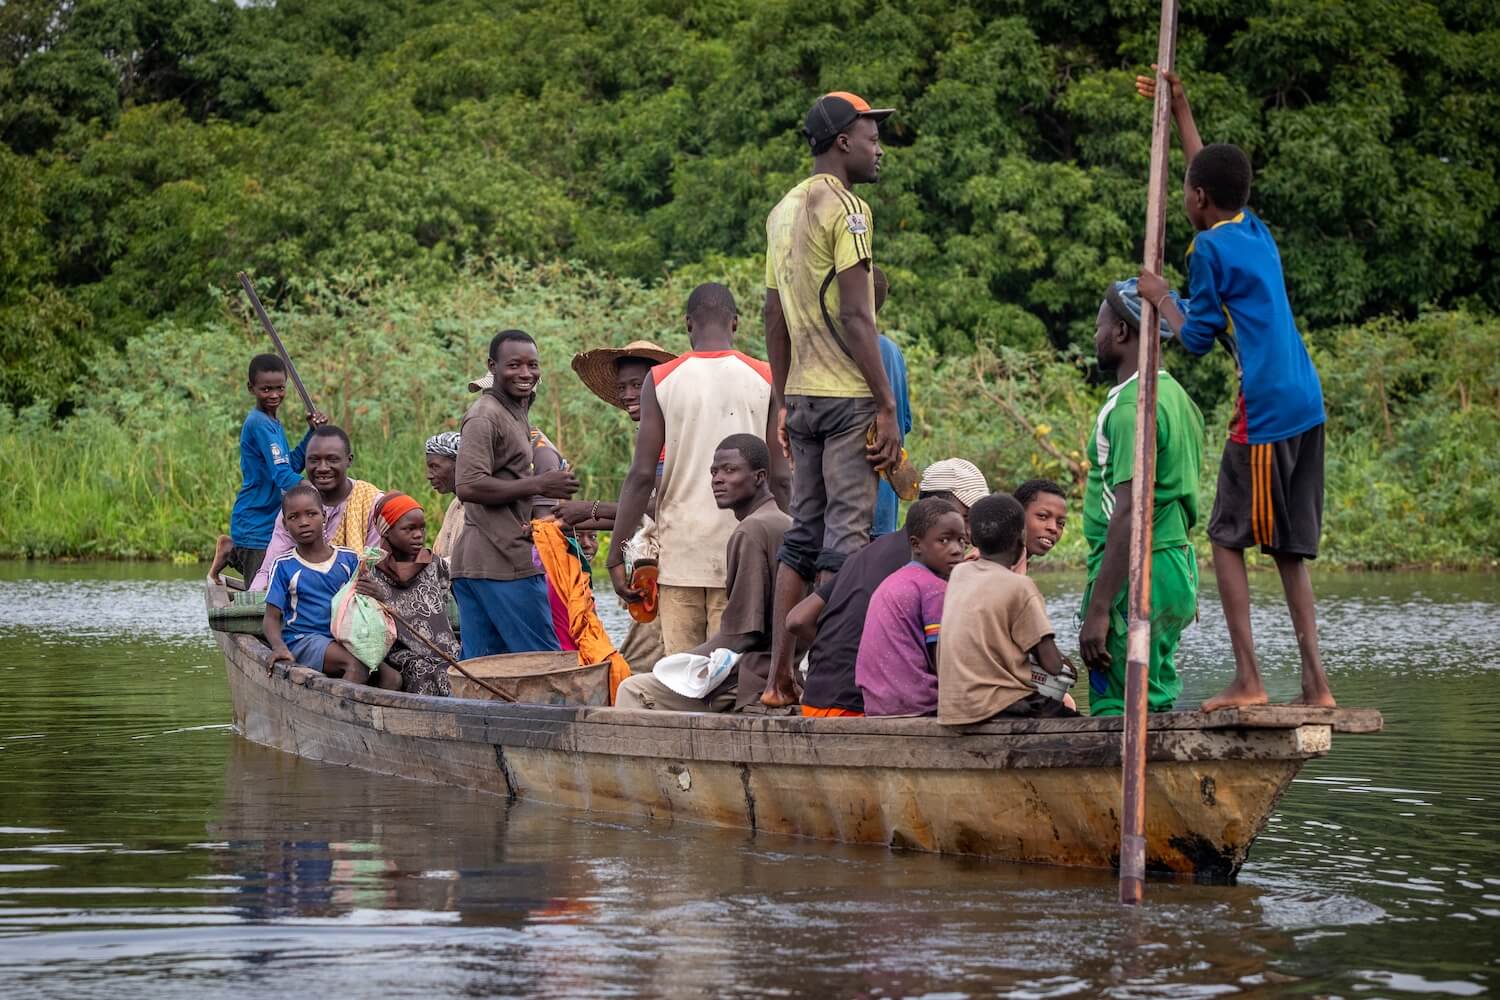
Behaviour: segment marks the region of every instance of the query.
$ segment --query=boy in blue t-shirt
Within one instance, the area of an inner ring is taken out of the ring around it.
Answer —
[[[331,603],[334,596],[357,572],[360,558],[354,550],[329,545],[323,537],[324,515],[320,493],[309,484],[301,483],[288,490],[281,502],[284,523],[296,544],[295,550],[278,558],[272,567],[262,630],[272,650],[272,662],[298,663],[359,684],[368,682],[368,668],[331,636]]]
[[[908,385],[908,369],[901,349],[890,337],[878,332],[881,360],[895,400],[897,421],[903,440],[913,430]],[[881,476],[877,489],[877,498],[871,533],[872,538],[897,531],[900,498],[886,478]],[[874,265],[872,272],[874,287],[874,306],[877,318],[886,299],[889,287],[888,279],[880,267]]]
[[[1293,318],[1277,246],[1265,224],[1246,207],[1253,175],[1248,157],[1237,146],[1201,143],[1182,84],[1173,73],[1162,74],[1172,91],[1173,113],[1189,163],[1183,202],[1197,234],[1188,251],[1189,294],[1185,312],[1175,306],[1163,277],[1143,270],[1137,286],[1140,296],[1153,302],[1189,353],[1204,355],[1220,340],[1234,355],[1240,374],[1240,392],[1220,468],[1214,505],[1208,526],[1217,580],[1235,657],[1236,675],[1230,686],[1203,704],[1203,710],[1267,703],[1254,651],[1244,550],[1254,543],[1276,560],[1301,656],[1301,704],[1330,707],[1335,704],[1320,660],[1314,597],[1305,561],[1318,555],[1324,486],[1324,404],[1319,379]],[[1156,80],[1138,76],[1137,90],[1154,97]]]
[[[283,493],[299,482],[304,465],[305,449],[311,429],[327,421],[320,413],[307,414],[309,429],[295,448],[289,448],[287,434],[276,416],[286,394],[287,374],[282,358],[273,354],[261,354],[251,358],[246,384],[255,402],[242,427],[239,444],[242,482],[232,509],[229,537],[220,536],[210,574],[217,582],[220,571],[227,566],[239,570],[247,584],[257,574],[270,541]]]

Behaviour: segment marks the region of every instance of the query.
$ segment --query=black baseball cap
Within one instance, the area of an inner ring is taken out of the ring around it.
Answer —
[[[812,148],[816,148],[844,131],[860,117],[869,118],[879,123],[894,113],[894,108],[874,109],[863,98],[848,92],[832,92],[817,99],[805,117],[804,134]]]

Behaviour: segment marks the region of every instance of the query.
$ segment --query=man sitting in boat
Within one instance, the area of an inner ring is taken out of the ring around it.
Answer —
[[[456,465],[461,436],[458,432],[448,431],[429,437],[424,446],[426,473],[429,484],[441,496],[454,496],[444,514],[441,527],[431,549],[432,554],[445,557],[450,555],[464,527],[463,505],[456,495]]]
[[[1058,650],[1042,596],[1034,580],[1013,570],[1023,552],[1026,518],[1020,502],[1000,492],[978,502],[971,513],[972,536],[981,558],[958,566],[951,575],[943,609],[944,637],[938,659],[938,721],[950,725],[975,723],[998,716],[1029,718],[1071,717],[1079,714],[1063,700],[1077,673]]]
[[[1135,278],[1112,285],[1097,315],[1095,345],[1100,370],[1113,371],[1117,380],[1098,416],[1087,448],[1089,465],[1083,508],[1084,532],[1089,548],[1079,641],[1080,656],[1090,672],[1090,712],[1095,715],[1123,713],[1126,669],[1127,591],[1135,435],[1138,352],[1141,306]],[[1147,699],[1150,712],[1170,711],[1182,688],[1174,661],[1181,631],[1197,618],[1197,561],[1188,535],[1197,522],[1204,430],[1202,414],[1180,384],[1166,370],[1159,374],[1151,565],[1151,636]]]
[[[865,715],[863,696],[855,680],[855,667],[863,627],[873,592],[884,580],[911,561],[910,546],[903,531],[880,536],[850,557],[836,576],[822,584],[792,609],[787,625],[790,632],[804,643],[810,643],[806,683],[801,702],[801,715],[812,717],[855,717]],[[920,482],[920,499],[940,497],[952,502],[967,517],[970,507],[991,492],[983,475],[975,465],[961,458],[948,458],[927,466]]]
[[[451,627],[447,612],[452,587],[447,560],[425,546],[426,523],[424,510],[419,503],[404,493],[388,493],[378,516],[386,555],[355,583],[355,591],[379,601],[395,614],[396,639],[380,668],[379,686],[409,693],[447,697],[451,692],[447,674],[448,660],[460,657],[460,644]]]
[[[308,441],[305,456],[306,479],[320,494],[324,518],[323,539],[331,545],[361,551],[367,546],[378,544],[379,534],[373,514],[384,491],[370,483],[352,478],[347,474],[354,458],[349,436],[340,427],[326,424],[313,429]],[[262,566],[249,587],[254,591],[263,591],[269,586],[271,567],[278,558],[292,551],[295,544],[285,525],[283,515],[278,513]]]
[[[359,556],[352,548],[331,546],[325,539],[325,511],[319,491],[305,483],[293,487],[282,498],[282,511],[277,523],[292,536],[295,548],[267,563],[265,568],[270,578],[262,629],[272,651],[271,666],[278,662],[296,663],[362,684],[368,679],[367,667],[331,636],[331,607],[334,596],[349,581],[358,568]]]
[[[726,545],[726,602],[717,633],[687,652],[707,657],[720,648],[739,654],[738,662],[727,678],[703,698],[690,698],[678,693],[653,674],[637,674],[622,682],[616,696],[616,707],[676,711],[703,711],[760,710],[759,698],[769,671],[773,590],[779,546],[791,520],[776,504],[769,487],[770,455],[763,439],[751,434],[734,434],[721,441],[713,456],[709,474],[716,506],[732,511],[737,523]]]

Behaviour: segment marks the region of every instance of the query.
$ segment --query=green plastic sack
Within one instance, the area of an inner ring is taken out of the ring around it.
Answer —
[[[334,638],[371,670],[376,670],[395,642],[396,628],[393,620],[376,600],[354,592],[357,574],[334,595],[331,607],[331,631]],[[384,554],[378,549],[371,549],[362,561],[369,562],[378,561]]]

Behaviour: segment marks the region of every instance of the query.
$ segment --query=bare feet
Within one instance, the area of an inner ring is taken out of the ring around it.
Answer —
[[[220,575],[227,565],[233,546],[232,539],[226,535],[220,535],[216,540],[214,552],[208,574],[213,583],[223,585]]]
[[[1200,710],[1210,712],[1225,708],[1242,707],[1267,704],[1268,700],[1265,690],[1258,681],[1247,683],[1237,679],[1219,694],[1203,702]]]
[[[767,707],[776,708],[799,704],[801,691],[793,678],[773,677],[768,680],[767,685],[760,698],[761,703]]]
[[[1301,695],[1297,698],[1292,700],[1289,704],[1308,707],[1335,708],[1337,704],[1325,681],[1310,689],[1305,683]]]

